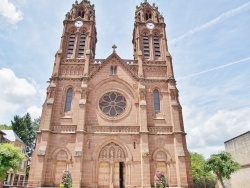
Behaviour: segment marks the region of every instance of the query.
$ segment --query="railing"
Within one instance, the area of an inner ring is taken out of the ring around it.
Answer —
[[[10,182],[4,181],[3,187],[6,188],[29,188],[27,187],[31,188],[34,188],[38,186],[39,185],[39,181],[30,181],[24,180],[26,181],[21,180],[19,181],[14,181],[12,185]]]

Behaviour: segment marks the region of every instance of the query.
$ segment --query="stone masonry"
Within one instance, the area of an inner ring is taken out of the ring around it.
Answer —
[[[156,171],[163,171],[170,187],[192,187],[190,158],[187,148],[181,108],[178,97],[178,92],[172,66],[172,59],[167,47],[164,19],[155,4],[151,5],[146,1],[136,7],[133,37],[132,41],[134,54],[134,60],[121,59],[116,52],[116,45],[113,46],[113,52],[105,59],[95,59],[95,51],[97,39],[97,34],[95,26],[95,8],[89,1],[84,0],[79,3],[75,2],[63,21],[64,28],[60,47],[56,54],[53,71],[47,91],[47,97],[43,105],[40,128],[37,138],[36,148],[33,154],[29,180],[29,186],[43,186],[58,187],[61,181],[62,170],[68,170],[72,173],[73,188],[88,187],[103,187],[107,188],[126,187],[149,187],[154,186],[154,175]]]

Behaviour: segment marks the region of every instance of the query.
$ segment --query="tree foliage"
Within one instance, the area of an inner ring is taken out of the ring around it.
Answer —
[[[12,126],[9,126],[5,124],[1,124],[0,126],[0,130],[12,130]]]
[[[20,138],[25,144],[26,146],[26,152],[29,157],[31,157],[33,151],[34,151],[36,139],[36,131],[38,130],[40,121],[40,118],[36,119],[33,121],[32,122],[29,112],[22,117],[18,116],[19,115],[14,116],[14,120],[12,121],[11,122],[13,130]]]
[[[206,160],[203,155],[196,153],[192,153],[192,152],[190,153],[191,157],[191,164],[193,180],[195,185],[204,185],[201,187],[208,187],[215,184],[215,179],[211,172],[205,169]]]
[[[219,180],[222,186],[225,187],[223,183],[223,178],[230,179],[231,174],[241,168],[239,163],[235,162],[232,158],[230,153],[224,152],[220,152],[222,153],[211,155],[209,159],[206,162],[205,166],[206,170],[211,171],[216,175],[217,179],[218,180]]]
[[[5,144],[0,144],[0,181],[2,181],[5,179],[7,171],[11,169],[12,169],[15,171],[19,169],[20,165],[20,164],[24,158],[25,157],[24,154],[22,154],[19,148],[14,146],[10,143],[3,143]]]

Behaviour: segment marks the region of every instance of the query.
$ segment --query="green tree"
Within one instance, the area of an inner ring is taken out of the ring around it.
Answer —
[[[0,144],[0,187],[2,187],[3,182],[6,176],[7,171],[11,169],[14,171],[18,170],[20,166],[20,164],[24,158],[25,157],[24,154],[21,153],[19,148],[18,147],[14,147],[11,143],[3,143],[5,144]]]
[[[194,153],[190,152],[191,160],[192,175],[193,179],[195,185],[203,185],[202,187],[206,188],[209,184],[210,186],[215,184],[214,181],[215,183],[214,179],[215,179],[211,172],[205,169],[205,166],[206,160],[203,155],[196,153]]]
[[[240,164],[236,162],[232,159],[231,154],[226,152],[222,152],[220,153],[211,155],[209,159],[206,162],[205,166],[206,170],[212,171],[216,176],[217,180],[217,188],[218,186],[218,181],[220,182],[223,188],[225,188],[225,186],[223,182],[223,178],[230,179],[231,174],[241,168]]]
[[[39,121],[38,120],[32,121],[29,112],[22,117],[16,115],[15,117],[14,115],[14,120],[12,121],[11,122],[13,130],[20,138],[25,144],[26,146],[26,152],[29,157],[31,157],[35,147],[36,136],[36,132],[38,128],[38,125]]]
[[[5,124],[1,124],[0,126],[0,130],[12,130],[12,126],[9,126]]]

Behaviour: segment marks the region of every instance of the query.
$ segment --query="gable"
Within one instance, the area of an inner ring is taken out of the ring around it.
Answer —
[[[133,62],[135,61],[129,60],[124,60],[122,59],[114,52],[105,60],[101,62],[99,61],[97,61],[94,67],[92,72],[90,72],[89,77],[90,80],[101,72],[107,76],[112,74],[111,71],[112,66],[115,67],[116,65],[117,69],[116,75],[119,77],[125,76],[126,75],[122,75],[119,71],[126,72],[128,76],[134,79],[134,80],[138,80],[137,70],[138,65]]]

